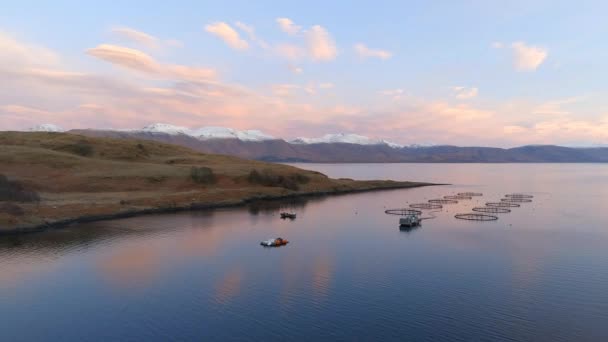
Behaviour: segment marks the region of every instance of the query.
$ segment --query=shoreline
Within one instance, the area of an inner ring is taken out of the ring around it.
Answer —
[[[94,215],[84,215],[72,218],[58,220],[35,225],[25,226],[19,226],[0,231],[0,236],[6,236],[42,232],[52,229],[60,229],[75,224],[126,218],[154,214],[173,213],[186,211],[205,210],[211,210],[223,208],[228,208],[244,206],[257,201],[272,200],[280,200],[307,197],[316,197],[333,196],[367,192],[404,189],[431,186],[448,185],[450,184],[415,182],[395,182],[395,184],[377,185],[355,189],[345,189],[323,190],[293,193],[281,195],[259,195],[247,197],[241,199],[224,202],[208,203],[190,203],[189,205],[158,207],[130,210],[108,214]]]

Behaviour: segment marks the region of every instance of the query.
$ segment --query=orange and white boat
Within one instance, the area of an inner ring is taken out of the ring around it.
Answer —
[[[278,238],[266,240],[267,241],[262,241],[260,244],[265,247],[276,247],[283,246],[289,243],[289,241],[279,237]]]

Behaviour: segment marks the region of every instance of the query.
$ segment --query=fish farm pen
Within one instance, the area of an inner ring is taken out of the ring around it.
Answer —
[[[518,203],[504,202],[487,202],[485,205],[488,207],[518,207],[522,206]]]
[[[530,199],[534,197],[535,196],[523,194],[508,194],[504,196],[508,198],[525,198]]]
[[[472,211],[488,213],[509,213],[512,211],[511,210],[506,208],[500,207],[476,207],[472,209]]]
[[[457,214],[456,213],[455,218],[463,220],[478,221],[494,221],[498,220],[498,217],[493,215],[484,214],[472,213],[465,213],[463,214]]]
[[[448,204],[457,204],[458,202],[457,200],[445,199],[432,199],[427,202],[434,204],[443,204],[441,205]]]
[[[444,199],[457,200],[469,200],[473,198],[471,196],[457,195],[447,195],[449,196],[444,196]]]
[[[423,211],[418,210],[402,208],[398,208],[400,209],[391,209],[385,210],[385,214],[396,215],[406,216],[413,215],[421,215]]]
[[[532,202],[532,199],[526,198],[508,197],[510,198],[505,198],[501,199],[502,202],[519,203],[525,203]]]
[[[429,210],[432,209],[440,209],[444,207],[440,204],[428,203],[415,203],[417,204],[413,204],[409,205],[410,208],[421,209]]]
[[[464,193],[459,193],[456,195],[461,196],[465,196],[469,197],[476,196],[483,196],[483,193],[471,192],[462,192]]]

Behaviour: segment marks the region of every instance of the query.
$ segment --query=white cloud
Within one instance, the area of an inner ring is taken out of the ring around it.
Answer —
[[[430,113],[434,113],[440,116],[447,118],[460,120],[465,121],[470,121],[482,119],[487,119],[493,117],[494,113],[491,111],[476,108],[463,104],[452,105],[447,103],[441,102],[435,102],[427,105],[427,109]]]
[[[294,35],[298,34],[301,30],[301,26],[296,25],[291,19],[287,18],[277,18],[276,21],[281,29],[281,30],[290,35]]]
[[[248,25],[239,21],[238,21],[234,23],[237,28],[241,29],[241,30],[249,35],[250,39],[254,40],[253,39],[255,36],[255,30],[252,25]]]
[[[542,115],[563,116],[571,114],[571,110],[568,110],[566,107],[576,103],[580,102],[586,98],[586,96],[575,96],[577,97],[572,97],[550,101],[544,102],[532,109],[532,113]]]
[[[515,66],[517,70],[522,71],[532,71],[537,69],[544,61],[547,57],[548,53],[546,49],[541,47],[527,45],[523,42],[515,42],[510,45],[513,50],[515,59]]]
[[[314,84],[310,83],[306,86],[301,88],[308,94],[311,95],[313,95],[317,93],[317,89],[315,88]]]
[[[513,53],[514,63],[516,70],[521,71],[534,71],[543,63],[548,56],[548,52],[546,48],[536,46],[528,45],[524,42],[512,42],[509,47],[510,47]],[[493,42],[492,47],[496,49],[501,49],[507,47],[506,45],[501,42]]]
[[[291,65],[290,67],[289,65],[289,69],[295,74],[301,74],[303,73],[303,69],[300,67]]]
[[[224,22],[217,22],[205,26],[205,30],[210,33],[217,36],[233,49],[242,50],[246,49],[250,46],[246,41],[242,39],[237,31],[236,31],[229,25]]]
[[[378,92],[383,95],[389,95],[387,96],[394,95],[403,94],[404,92],[404,90],[400,88],[396,89],[382,90]]]
[[[272,90],[274,95],[276,96],[283,97],[291,96],[293,91],[293,90],[301,88],[300,87],[300,86],[292,84],[278,84],[272,86]]]
[[[148,47],[155,48],[159,46],[159,39],[155,37],[144,32],[140,31],[127,27],[113,27],[111,30],[112,33],[116,35],[134,42]]]
[[[301,47],[297,45],[291,44],[280,44],[275,47],[275,51],[278,55],[291,61],[295,61],[300,59],[306,55],[306,51]]]
[[[316,61],[330,61],[336,58],[338,53],[337,48],[333,39],[330,35],[326,29],[318,25],[314,25],[310,30],[306,32],[307,44],[311,58]]]
[[[164,40],[144,32],[129,27],[123,26],[117,26],[110,29],[110,31],[113,35],[131,43],[133,43],[152,49],[156,49],[164,46],[177,48],[178,47],[183,47],[183,43],[177,40],[173,39],[168,39]]]
[[[269,47],[268,43],[267,43],[263,40],[257,37],[254,27],[250,25],[237,21],[236,23],[235,21],[235,26],[247,34],[250,40],[258,44],[261,48],[266,49]]]
[[[477,87],[473,87],[455,86],[456,87],[452,87],[453,93],[454,91],[454,96],[455,98],[464,100],[469,99],[475,98],[478,94],[478,89]]]
[[[379,94],[385,96],[390,97],[394,100],[400,100],[405,94],[405,93],[404,89],[399,88],[397,89],[390,89],[378,91]]]
[[[321,83],[310,82],[305,85],[289,84],[277,84],[272,86],[273,95],[281,97],[286,97],[294,95],[296,91],[300,91],[305,93],[309,95],[315,95],[319,91],[333,88],[335,84],[327,82]]]
[[[360,43],[356,44],[355,44],[354,48],[358,55],[363,58],[367,58],[372,57],[381,59],[385,60],[391,58],[393,54],[391,52],[384,50],[376,49],[372,49],[368,48],[365,44]]]
[[[305,58],[317,62],[324,62],[334,60],[339,53],[334,40],[326,29],[318,25],[312,26],[309,30],[304,30],[299,26],[295,26],[292,21],[287,18],[278,18],[277,21],[284,31],[293,35],[300,32],[304,33],[296,38],[300,42],[292,43],[284,43],[276,44],[273,49],[274,53],[293,62],[301,60]]]

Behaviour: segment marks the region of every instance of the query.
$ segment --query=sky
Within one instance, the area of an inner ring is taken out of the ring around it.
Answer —
[[[256,129],[280,138],[315,137],[330,133],[354,133],[404,144],[442,144],[508,147],[529,144],[556,144],[572,146],[608,145],[608,26],[605,19],[608,2],[602,1],[319,1],[132,1],[123,3],[83,1],[24,1],[3,2],[0,17],[0,130],[24,130],[41,123],[51,123],[66,128],[139,128],[157,122],[189,127],[220,126],[242,130]]]

